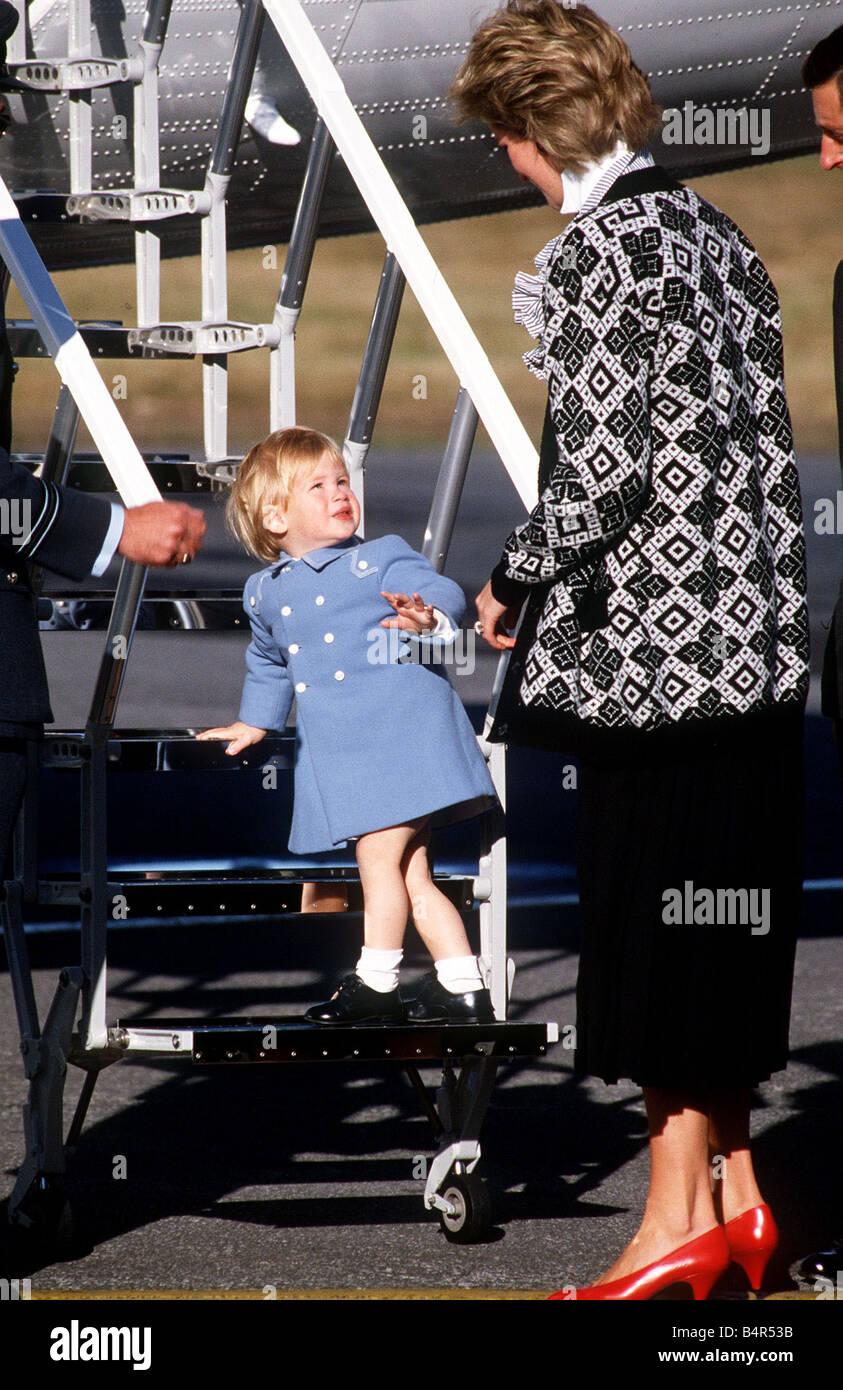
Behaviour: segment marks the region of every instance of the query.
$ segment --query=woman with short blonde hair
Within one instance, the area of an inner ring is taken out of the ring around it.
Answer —
[[[781,322],[776,292],[754,249],[729,218],[656,165],[644,146],[657,126],[658,110],[621,37],[587,7],[566,8],[547,0],[513,0],[476,32],[453,90],[461,113],[488,121],[516,170],[573,220],[535,259],[539,275],[516,278],[515,315],[538,342],[524,360],[549,391],[540,462],[540,500],[525,523],[516,528],[477,603],[483,635],[496,650],[513,649],[492,738],[580,754],[577,866],[581,925],[575,1071],[612,1083],[627,1077],[643,1087],[650,1128],[651,1183],[641,1227],[623,1254],[593,1285],[556,1295],[584,1299],[645,1299],[681,1280],[703,1299],[732,1260],[740,1264],[756,1289],[778,1240],[774,1219],[758,1188],[748,1143],[751,1089],[786,1064],[789,1009],[801,888],[803,710],[808,681],[805,561],[800,494],[782,368]],[[709,1152],[721,1158],[715,1206]],[[517,640],[507,635],[524,609]]]
[[[590,161],[612,152],[620,135],[631,150],[645,147],[660,127],[661,112],[621,36],[583,6],[568,10],[550,0],[525,0],[491,16],[474,34],[468,55],[450,92],[462,118],[483,120],[498,133],[533,141],[557,171],[580,173]]]

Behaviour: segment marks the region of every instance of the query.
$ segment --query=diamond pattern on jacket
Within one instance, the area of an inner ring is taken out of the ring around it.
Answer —
[[[548,385],[560,460],[538,505],[506,543],[507,573],[529,584],[552,580],[519,691],[525,703],[564,712],[601,726],[651,728],[679,720],[745,713],[804,696],[807,685],[808,630],[801,500],[782,372],[781,322],[776,292],[752,245],[725,215],[687,188],[585,208],[555,242],[544,262],[544,334],[527,363]],[[593,581],[608,593],[608,625],[593,632],[581,632],[575,610]]]

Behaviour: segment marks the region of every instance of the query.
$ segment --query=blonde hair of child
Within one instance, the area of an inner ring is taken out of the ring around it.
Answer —
[[[275,506],[286,507],[293,487],[300,476],[312,473],[326,455],[344,467],[341,451],[334,440],[318,431],[307,427],[293,426],[274,432],[250,449],[240,466],[227,500],[226,519],[228,526],[249,552],[257,558],[271,564],[284,552],[283,539],[266,528],[263,518],[266,509]]]

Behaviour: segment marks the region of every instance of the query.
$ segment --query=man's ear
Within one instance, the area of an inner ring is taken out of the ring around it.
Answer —
[[[283,536],[288,530],[285,509],[279,504],[274,504],[263,508],[262,515],[262,522],[265,528],[273,534]]]

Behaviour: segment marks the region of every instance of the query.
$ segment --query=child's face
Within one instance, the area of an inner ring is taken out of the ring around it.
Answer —
[[[268,508],[264,515],[264,523],[268,530],[281,537],[284,551],[296,558],[315,549],[329,547],[349,538],[355,533],[360,519],[360,507],[351,489],[347,471],[343,464],[326,453],[313,471],[299,475],[293,485],[287,505]]]

